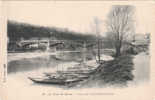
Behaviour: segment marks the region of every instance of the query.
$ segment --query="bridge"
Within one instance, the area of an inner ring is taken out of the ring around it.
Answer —
[[[89,49],[97,49],[98,43],[98,41],[97,40],[93,41],[95,40],[58,40],[42,39],[31,39],[27,40],[22,40],[18,42],[14,41],[10,41],[9,44],[8,48],[9,47],[11,47],[10,51],[11,53],[11,49],[14,53],[14,51],[19,50],[30,50],[32,49],[37,50],[38,47],[38,51],[40,47],[44,49],[43,50],[49,51],[50,49],[53,53],[53,49],[54,51],[58,51],[56,49],[57,47],[64,48],[66,50],[78,50],[83,48],[86,47],[87,49],[91,48]],[[99,49],[103,49],[102,46],[104,41],[100,41],[100,44],[101,48]],[[85,44],[85,46],[83,45]]]

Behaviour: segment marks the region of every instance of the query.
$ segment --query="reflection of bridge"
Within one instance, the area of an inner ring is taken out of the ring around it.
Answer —
[[[66,53],[77,52],[82,52],[80,51],[57,51],[55,52],[34,52],[20,53],[8,53],[8,62],[16,60],[27,59],[31,58],[44,57],[42,58],[47,57],[51,55],[58,55],[62,53]]]

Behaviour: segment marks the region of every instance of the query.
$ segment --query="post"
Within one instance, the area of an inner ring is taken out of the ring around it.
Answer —
[[[100,39],[98,35],[98,58],[100,64]]]

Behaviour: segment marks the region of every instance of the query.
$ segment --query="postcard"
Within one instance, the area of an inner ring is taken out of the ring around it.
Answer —
[[[0,1],[1,14],[0,48],[1,57],[0,62],[1,66],[0,73],[1,79],[0,94],[1,100],[58,100],[104,100],[155,100],[155,96],[153,93],[154,85],[153,76],[154,64],[153,59],[154,51],[153,40],[153,35],[155,31],[155,12],[154,10],[155,6],[154,1]]]

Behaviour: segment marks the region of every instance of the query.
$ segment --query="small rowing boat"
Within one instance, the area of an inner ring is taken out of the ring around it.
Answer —
[[[46,75],[46,77],[39,78],[35,78],[29,77],[27,78],[29,79],[35,83],[51,84],[64,85],[77,82],[82,81],[84,77],[78,77],[74,75],[65,75],[60,77],[56,77],[48,75]]]

